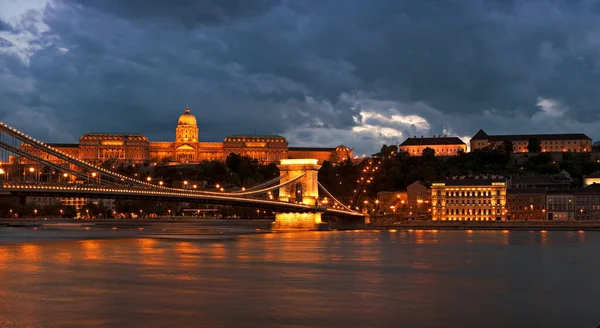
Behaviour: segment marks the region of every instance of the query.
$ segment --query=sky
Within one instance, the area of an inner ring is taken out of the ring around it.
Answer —
[[[482,128],[489,134],[560,133],[583,132],[596,141],[600,136],[600,1],[562,0],[232,0],[0,0],[0,120],[46,142],[76,142],[82,133],[97,132],[143,133],[152,140],[173,141],[177,117],[188,105],[197,118],[201,141],[222,141],[227,134],[278,134],[286,137],[291,146],[333,147],[342,144],[355,148],[356,155],[376,153],[383,144],[398,144],[412,136],[453,135],[467,140]]]

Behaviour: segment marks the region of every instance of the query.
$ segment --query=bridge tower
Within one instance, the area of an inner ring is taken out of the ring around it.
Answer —
[[[281,179],[279,183],[284,183],[304,174],[305,175],[292,183],[284,186],[279,189],[279,201],[299,203],[312,206],[316,205],[319,197],[318,182],[318,171],[321,167],[318,163],[318,159],[281,159],[279,167]],[[277,230],[317,230],[322,223],[321,218],[321,213],[276,213],[276,217],[273,228]]]

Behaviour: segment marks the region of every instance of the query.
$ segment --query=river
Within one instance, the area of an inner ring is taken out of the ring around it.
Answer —
[[[0,327],[372,327],[595,327],[600,320],[600,232],[428,231],[355,231],[280,233],[251,235],[229,242],[185,242],[135,238],[72,240],[64,237],[69,233],[0,228]]]

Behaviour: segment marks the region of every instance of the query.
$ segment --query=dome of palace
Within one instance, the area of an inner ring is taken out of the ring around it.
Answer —
[[[189,108],[186,108],[185,112],[180,116],[178,121],[178,125],[182,125],[197,126],[197,122],[195,116],[192,114],[191,113]]]

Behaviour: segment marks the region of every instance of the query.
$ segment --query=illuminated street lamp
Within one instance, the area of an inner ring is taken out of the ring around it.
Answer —
[[[152,179],[149,175],[146,179],[149,183]]]
[[[197,189],[197,185],[195,183],[193,186],[193,189]]]
[[[163,186],[164,182],[163,184],[163,181],[159,181],[159,185],[162,186]]]

